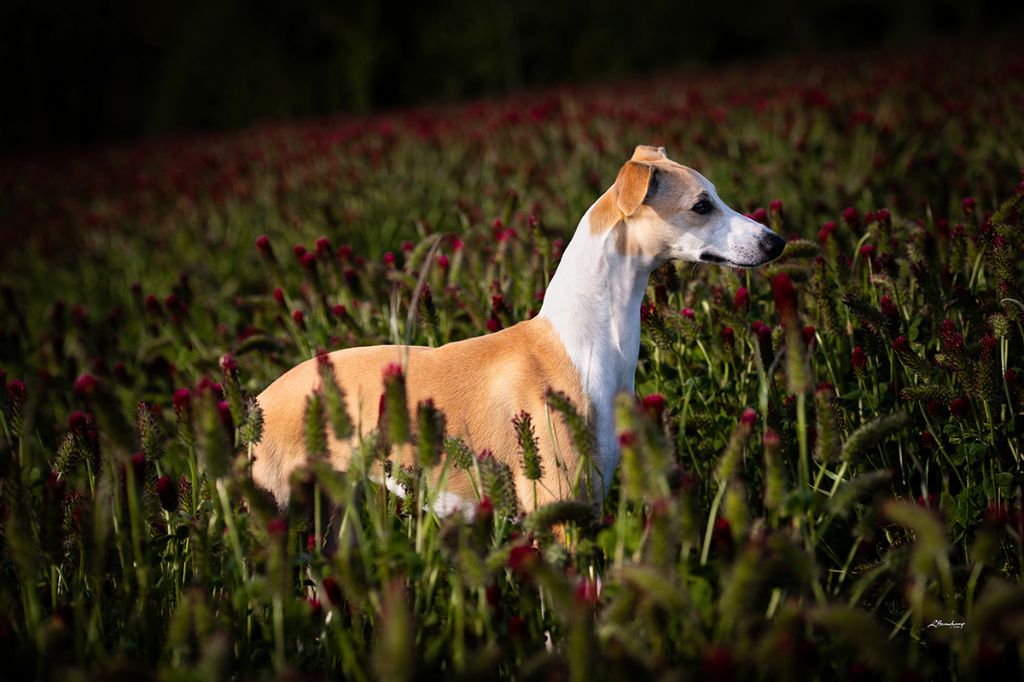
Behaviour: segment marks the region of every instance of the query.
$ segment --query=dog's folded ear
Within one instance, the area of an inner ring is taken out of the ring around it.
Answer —
[[[615,182],[617,208],[627,217],[631,216],[637,211],[649,194],[649,190],[653,189],[652,182],[654,174],[654,166],[643,162],[627,161],[620,171]]]

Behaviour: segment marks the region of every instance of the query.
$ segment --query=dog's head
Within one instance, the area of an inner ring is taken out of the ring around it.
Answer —
[[[594,205],[590,215],[590,229],[596,234],[610,230],[616,249],[623,254],[650,259],[654,265],[673,259],[724,264],[736,267],[755,267],[771,261],[781,254],[786,241],[767,227],[736,212],[722,201],[712,183],[700,174],[667,158],[664,147],[637,146],[632,158],[622,167],[612,188]]]

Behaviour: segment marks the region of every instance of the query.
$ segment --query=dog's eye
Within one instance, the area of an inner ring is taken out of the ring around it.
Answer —
[[[709,213],[713,210],[713,206],[711,202],[706,199],[702,199],[693,206],[691,210],[701,215],[704,215]]]

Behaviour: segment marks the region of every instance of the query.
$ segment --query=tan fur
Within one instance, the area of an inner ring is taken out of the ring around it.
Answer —
[[[383,346],[353,348],[329,353],[338,381],[346,395],[349,413],[362,436],[376,429],[384,366],[401,361],[404,351],[408,351],[406,378],[410,414],[414,414],[416,403],[429,398],[446,414],[448,435],[457,435],[477,452],[487,449],[514,472],[520,504],[530,510],[533,504],[533,485],[523,477],[517,440],[511,419],[522,410],[531,414],[539,444],[544,475],[537,488],[538,504],[571,497],[571,479],[578,462],[565,424],[553,414],[548,419],[544,396],[548,388],[565,392],[583,414],[589,407],[577,372],[549,321],[536,317],[496,333],[444,345],[438,348]],[[271,491],[280,503],[288,498],[290,473],[306,462],[303,425],[306,397],[320,385],[315,358],[297,366],[278,379],[257,398],[265,414],[264,436],[255,449],[254,480]],[[465,473],[451,466],[445,490],[472,503],[475,499],[471,481]],[[353,444],[331,438],[329,445],[331,464],[342,471],[348,467]],[[411,448],[404,448],[397,460],[410,464]]]
[[[594,205],[589,214],[590,230],[594,235],[611,231],[617,251],[623,255],[656,257],[660,249],[672,239],[663,231],[654,233],[636,228],[628,218],[642,218],[645,211],[652,211],[662,218],[662,223],[670,225],[685,220],[689,229],[699,228],[706,219],[684,209],[696,202],[698,196],[704,188],[692,170],[667,158],[665,148],[641,145],[636,147],[632,159],[621,168],[615,183]],[[648,196],[648,191],[652,178],[656,184],[656,190]]]

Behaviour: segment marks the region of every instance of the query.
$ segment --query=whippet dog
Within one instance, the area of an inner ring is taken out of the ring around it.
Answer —
[[[574,497],[606,494],[621,456],[613,418],[613,402],[617,392],[633,393],[640,341],[642,301],[651,271],[673,259],[749,268],[764,264],[781,255],[786,241],[765,226],[738,213],[723,202],[712,183],[701,174],[667,158],[664,147],[638,146],[611,186],[583,216],[555,271],[537,316],[497,332],[436,347],[374,346],[333,351],[329,355],[357,431],[350,441],[329,437],[329,462],[338,469],[346,469],[358,439],[377,427],[383,367],[403,362],[410,410],[427,398],[446,414],[447,434],[457,436],[478,453],[486,449],[513,472],[521,508]],[[253,477],[283,505],[288,499],[290,472],[305,463],[304,414],[306,399],[320,384],[316,358],[290,369],[256,398],[264,414],[264,435],[254,450]],[[546,392],[562,391],[577,407],[593,431],[596,452],[590,453],[597,474],[588,491],[574,490],[570,477],[581,462],[561,415],[547,408]],[[543,475],[536,486],[524,476],[513,418],[525,410],[535,423]],[[444,489],[434,506],[439,513],[471,510],[477,503],[469,473],[449,466]],[[412,462],[412,448],[398,448],[398,462]]]

